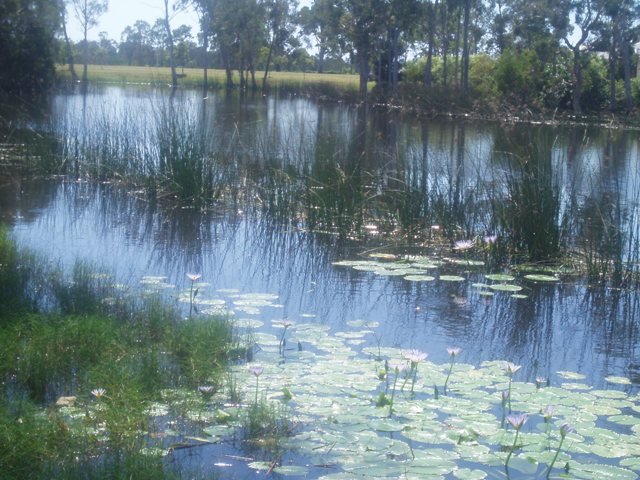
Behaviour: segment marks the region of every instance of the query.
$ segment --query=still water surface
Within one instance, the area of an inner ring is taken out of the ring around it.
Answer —
[[[493,297],[481,296],[472,284],[484,281],[485,268],[459,269],[453,272],[466,278],[461,282],[414,282],[333,265],[337,260],[367,258],[369,252],[391,251],[430,255],[433,251],[413,243],[391,249],[382,223],[356,239],[332,230],[313,233],[297,215],[292,222],[240,206],[224,213],[202,212],[186,208],[163,208],[111,184],[75,181],[19,181],[0,187],[0,216],[10,222],[19,244],[69,268],[79,258],[115,275],[117,281],[137,286],[144,275],[164,275],[177,288],[169,296],[188,286],[186,272],[201,272],[208,285],[200,294],[209,299],[221,299],[234,309],[225,292],[231,290],[278,295],[277,306],[263,308],[259,312],[235,311],[239,318],[282,319],[327,324],[336,332],[346,329],[346,322],[357,319],[380,323],[375,335],[383,345],[424,350],[434,362],[448,362],[446,346],[462,347],[462,362],[477,364],[485,360],[504,359],[523,366],[523,380],[540,375],[560,383],[556,371],[569,370],[586,374],[588,383],[603,388],[623,388],[634,393],[640,385],[639,295],[635,289],[590,288],[578,276],[563,276],[559,284],[522,283],[527,298],[512,298],[508,292],[496,292]],[[243,99],[210,93],[204,102],[200,91],[184,91],[174,101],[204,133],[212,150],[233,151],[238,161],[277,164],[282,168],[313,177],[323,165],[335,163],[345,168],[354,162],[367,174],[367,188],[381,196],[396,188],[396,181],[442,192],[445,204],[457,217],[450,221],[459,224],[459,238],[492,233],[503,234],[505,229],[485,212],[470,207],[490,201],[487,185],[508,201],[509,188],[498,180],[519,148],[509,140],[520,138],[522,127],[423,120],[338,105],[324,105],[299,97]],[[631,232],[638,227],[634,208],[638,193],[638,132],[612,132],[591,127],[560,128],[540,127],[551,141],[549,160],[558,187],[557,221],[570,246],[578,246],[586,228],[577,219],[591,215],[584,206],[614,201],[624,211],[618,227]],[[149,129],[161,104],[168,101],[164,92],[108,87],[86,95],[58,95],[51,101],[50,119],[59,131],[86,130],[85,137],[98,136],[108,118],[127,118],[126,130],[153,146]],[[603,378],[612,375],[630,377],[632,386],[609,386]],[[628,241],[623,256],[634,257]],[[428,217],[427,228],[443,217]]]

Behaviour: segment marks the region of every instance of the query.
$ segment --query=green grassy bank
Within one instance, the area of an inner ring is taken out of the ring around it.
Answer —
[[[153,448],[168,448],[170,443],[156,434],[159,419],[178,421],[189,412],[204,410],[208,397],[226,389],[227,363],[241,352],[230,320],[225,316],[187,316],[152,293],[135,294],[79,262],[69,275],[49,266],[43,259],[19,250],[5,228],[0,228],[0,405],[0,461],[3,479],[78,478],[172,478],[173,473]],[[180,401],[172,404],[172,411],[158,415],[155,405],[174,396],[181,391]]]
[[[88,65],[88,81],[93,82],[130,84],[146,84],[165,85],[171,83],[171,71],[169,67],[151,67],[100,65]],[[357,91],[359,78],[356,74],[325,74],[298,72],[280,72],[274,71],[269,73],[268,80],[270,87],[296,87],[300,88],[318,85],[324,85],[347,91]],[[184,68],[178,68],[179,80],[179,85],[188,86],[204,86],[204,69]],[[208,82],[210,86],[215,87],[223,86],[226,81],[226,75],[224,70],[216,69],[208,69]],[[57,65],[57,77],[66,80],[70,80],[71,76],[66,65]],[[261,87],[264,72],[256,71],[256,81]],[[240,82],[238,73],[234,72],[234,81],[236,85]]]

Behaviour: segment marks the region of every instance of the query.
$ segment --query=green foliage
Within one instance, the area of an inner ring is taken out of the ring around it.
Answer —
[[[583,85],[581,101],[582,108],[586,111],[599,111],[605,108],[608,102],[608,75],[606,62],[601,58],[594,56],[589,56],[587,63],[583,70]]]
[[[107,276],[96,274],[94,268],[90,265],[78,260],[74,265],[71,278],[67,279],[61,271],[54,272],[50,277],[53,295],[62,314],[95,314],[105,310],[103,300],[110,297],[113,293],[110,280]]]
[[[54,45],[53,38],[58,26],[58,2],[54,2],[42,0],[33,1],[21,0],[3,0],[0,4],[0,59],[0,93],[13,93],[26,94],[43,92],[52,86],[54,78]]]
[[[470,60],[470,70],[469,75],[470,79],[471,93],[472,97],[479,99],[485,102],[489,102],[497,97],[497,89],[495,72],[496,68],[496,61],[491,57],[487,55],[473,55]]]
[[[493,200],[494,215],[504,231],[510,233],[503,236],[510,239],[514,251],[525,252],[531,261],[547,260],[557,257],[560,250],[560,187],[551,165],[554,137],[549,133],[532,136],[521,128],[516,127],[496,139],[496,152],[507,151],[506,145],[513,154],[502,159],[505,163],[505,186],[508,192],[508,203],[497,199]]]
[[[36,258],[28,252],[20,251],[11,236],[8,229],[4,225],[0,225],[0,325],[23,312],[35,309],[36,300],[30,293],[37,294],[40,289],[33,274],[36,270]]]
[[[231,324],[224,319],[194,317],[177,323],[170,339],[170,348],[175,356],[181,372],[188,384],[194,387],[205,384],[212,384],[220,386],[226,354],[231,347],[233,341]]]
[[[122,351],[119,335],[115,329],[112,320],[101,317],[50,317],[39,315],[31,315],[20,322],[4,329],[2,333],[4,346],[12,353],[6,356],[0,368],[0,377],[4,378],[13,377],[18,384],[25,388],[31,397],[43,402],[48,395],[63,395],[77,378],[78,373],[84,371],[109,356],[118,356]]]
[[[521,103],[530,104],[536,99],[539,88],[538,82],[540,69],[540,64],[534,50],[524,50],[520,51],[512,50],[507,50],[501,55],[496,64],[495,69],[495,79],[496,87],[504,99],[515,104]]]
[[[246,413],[245,421],[244,425],[246,438],[252,440],[259,440],[264,447],[266,444],[265,440],[269,441],[273,443],[272,447],[277,445],[280,438],[288,435],[291,431],[291,427],[288,415],[288,407],[284,404],[280,404],[268,401],[263,398],[256,402],[250,405]]]
[[[175,478],[172,474],[165,471],[160,457],[142,454],[139,450],[121,448],[105,451],[96,438],[87,435],[87,430],[83,428],[78,429],[70,425],[58,408],[52,408],[45,414],[33,404],[23,402],[13,408],[0,407],[0,463],[3,467],[2,478],[7,480],[38,479],[43,480],[53,478],[64,480],[86,479],[95,480],[107,478],[114,479],[164,479]],[[126,412],[120,411],[117,416],[121,417],[126,416]]]

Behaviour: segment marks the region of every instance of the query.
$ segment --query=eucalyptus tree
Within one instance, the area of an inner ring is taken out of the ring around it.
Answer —
[[[375,41],[379,36],[384,24],[381,18],[385,11],[384,6],[384,0],[341,0],[340,4],[344,10],[341,23],[345,37],[351,43],[359,76],[359,93],[361,97],[365,97],[367,93],[367,87],[370,71],[370,65]]]
[[[389,86],[392,94],[396,94],[399,80],[400,58],[403,52],[402,42],[407,40],[414,29],[418,27],[420,16],[420,4],[418,0],[384,0],[383,5],[384,9],[381,18],[383,22],[384,32],[385,38],[383,43],[384,47],[380,53],[379,61],[379,65],[383,65],[387,68],[378,69],[377,81],[381,83],[385,86]]]
[[[172,86],[175,90],[178,84],[178,78],[176,70],[175,61],[174,44],[173,33],[171,27],[169,11],[169,0],[163,0],[164,4],[164,24],[166,36],[166,43],[168,48],[169,54],[169,60],[171,72],[172,82]]]
[[[343,14],[342,6],[333,0],[314,0],[311,6],[305,6],[299,12],[298,17],[298,21],[305,35],[314,37],[317,50],[317,63],[316,67],[319,74],[324,71],[324,61],[327,54],[336,54],[342,51],[343,40],[341,34],[340,22]]]
[[[267,22],[267,27],[266,31],[268,46],[269,44],[267,58],[265,62],[264,75],[262,85],[264,91],[266,88],[268,75],[272,58],[275,52],[283,49],[286,42],[290,37],[293,31],[294,26],[293,21],[297,3],[293,0],[263,0],[263,4],[265,8],[265,14]]]
[[[605,20],[601,23],[600,34],[600,47],[607,47],[609,64],[610,100],[610,110],[616,110],[618,68],[621,61],[624,85],[625,109],[628,113],[632,108],[631,79],[631,52],[633,43],[638,40],[638,21],[640,17],[640,6],[635,0],[610,0],[604,4],[604,14]]]
[[[58,0],[58,6],[60,14],[60,23],[64,39],[65,47],[65,51],[68,67],[74,84],[78,81],[78,76],[75,69],[72,44],[69,38],[67,30],[67,19],[66,4],[64,0]]]
[[[200,37],[202,44],[202,54],[201,63],[203,71],[205,90],[208,85],[209,51],[209,44],[212,33],[213,21],[217,0],[179,0],[179,4],[181,8],[185,8],[189,5],[191,5],[197,13],[201,30]]]
[[[573,81],[572,104],[574,112],[581,113],[582,109],[581,99],[583,84],[584,53],[590,47],[589,43],[598,27],[600,26],[604,11],[605,5],[598,0],[563,0],[561,3],[562,11],[566,18],[572,20],[572,25],[567,28],[564,33],[563,40],[566,46],[571,50],[573,58]],[[578,30],[577,34],[574,32]]]
[[[124,57],[128,65],[149,65],[154,63],[154,50],[151,39],[151,26],[145,21],[141,20],[137,20],[134,24],[125,28],[122,33],[120,38],[119,51],[120,55]],[[158,64],[157,58],[154,64]]]
[[[266,37],[266,8],[264,4],[255,0],[216,0],[213,15],[213,35],[226,72],[228,88],[233,86],[233,68],[238,69],[241,89],[247,89],[250,74],[253,88],[257,88],[255,77],[256,65],[261,49],[267,46]]]
[[[82,80],[85,85],[87,81],[88,65],[88,34],[89,30],[97,25],[99,17],[108,10],[108,0],[69,0],[74,10],[75,16],[80,24],[83,34],[82,48],[83,50],[83,71]]]
[[[437,23],[436,19],[440,4],[439,0],[427,0],[423,5],[423,16],[426,21],[427,51],[427,58],[423,76],[424,84],[428,91],[431,89],[433,81],[433,58],[435,54],[436,45],[435,43]]]
[[[60,16],[59,5],[55,2],[44,0],[2,0],[0,6],[0,94],[17,93],[29,93],[38,92],[48,89],[53,83],[55,74],[54,61],[54,41],[55,35],[60,25]]]

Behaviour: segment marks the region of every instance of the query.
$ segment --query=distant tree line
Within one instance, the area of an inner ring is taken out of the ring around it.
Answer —
[[[525,105],[531,108],[572,110],[578,112],[608,109],[632,111],[640,95],[634,46],[640,39],[640,3],[636,0],[315,0],[300,9],[296,0],[163,0],[166,14],[152,25],[140,20],[125,29],[118,42],[101,35],[99,41],[88,41],[86,34],[106,8],[106,0],[4,0],[0,5],[0,44],[3,68],[1,89],[29,84],[32,89],[49,83],[49,73],[25,83],[14,80],[27,68],[19,57],[40,54],[38,62],[25,62],[36,71],[50,70],[52,59],[73,66],[74,58],[86,63],[172,66],[198,67],[206,70],[213,67],[226,70],[227,85],[245,89],[266,87],[270,70],[354,71],[359,74],[361,96],[371,95],[371,81],[375,82],[373,94],[388,99],[411,94],[429,102],[450,100],[469,107],[478,102],[501,105]],[[195,35],[188,26],[171,26],[171,12],[186,8],[197,11],[201,30]],[[65,24],[71,14],[84,26],[85,39],[74,43],[67,38]],[[47,48],[19,49],[30,42]]]

